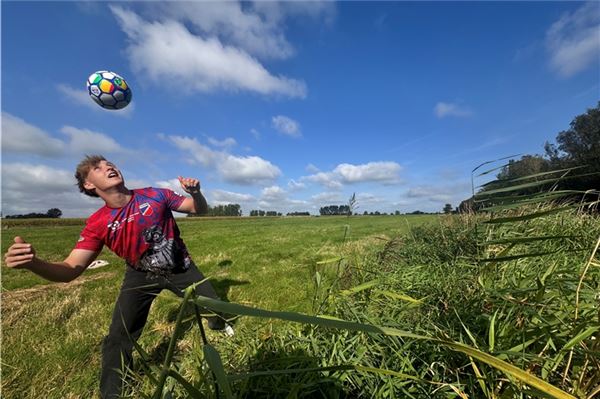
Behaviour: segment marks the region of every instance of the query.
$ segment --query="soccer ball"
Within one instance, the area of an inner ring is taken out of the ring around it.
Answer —
[[[109,71],[97,71],[91,75],[87,80],[87,85],[88,93],[95,102],[103,108],[112,110],[125,108],[130,102],[132,97],[132,93],[130,88],[124,79],[116,73]]]

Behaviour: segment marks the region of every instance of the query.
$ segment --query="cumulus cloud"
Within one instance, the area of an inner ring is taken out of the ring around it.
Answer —
[[[291,190],[300,190],[305,188],[306,186],[304,183],[295,181],[294,179],[290,179],[288,183],[288,188]]]
[[[268,187],[262,189],[261,194],[261,199],[265,201],[279,201],[285,198],[286,198],[287,192],[280,187],[275,185],[276,186],[272,186]]]
[[[265,13],[259,13],[253,8],[243,9],[241,3],[232,1],[211,3],[199,2],[174,2],[166,4],[156,4],[160,10],[158,14],[165,18],[180,20],[190,23],[196,29],[206,35],[217,37],[222,41],[226,41],[238,47],[242,48],[250,54],[264,58],[286,59],[293,55],[294,51],[292,46],[285,37],[280,22],[280,17],[270,13],[266,15],[271,18],[264,18]]]
[[[115,140],[105,134],[87,129],[81,129],[70,126],[64,126],[59,130],[70,138],[69,147],[71,151],[79,154],[94,153],[112,153],[123,152],[124,150]]]
[[[305,180],[319,184],[320,184],[330,189],[341,189],[343,186],[338,177],[334,173],[330,172],[318,172],[312,175],[302,177],[301,180]]]
[[[333,173],[339,175],[344,183],[370,182],[385,182],[394,183],[399,181],[399,173],[401,170],[401,166],[395,162],[370,162],[366,164],[356,165],[343,163],[339,165],[334,169]]]
[[[214,202],[221,204],[236,203],[242,203],[254,201],[257,199],[255,197],[249,194],[239,193],[222,190],[211,190],[211,196]]]
[[[571,76],[591,65],[597,64],[600,57],[600,4],[596,2],[590,2],[584,4],[573,12],[564,14],[559,20],[552,24],[546,33],[546,43],[550,56],[551,66],[561,75],[565,77]]]
[[[188,90],[200,92],[211,92],[219,90],[236,91],[241,90],[255,92],[266,95],[279,95],[302,98],[306,97],[306,86],[304,82],[286,77],[273,75],[255,58],[243,49],[234,45],[224,44],[218,36],[203,36],[194,34],[181,22],[175,19],[150,22],[143,19],[137,14],[118,6],[109,6],[121,27],[128,37],[129,43],[126,53],[134,70],[139,74],[144,74],[154,81],[186,81]],[[169,3],[170,7],[178,3]]]
[[[228,137],[222,140],[219,140],[212,137],[207,137],[208,142],[213,146],[216,147],[228,149],[236,145],[237,143],[235,139],[230,137]]]
[[[261,183],[266,183],[274,180],[281,175],[280,169],[268,161],[257,156],[236,156],[223,151],[215,151],[197,141],[197,139],[193,138],[178,136],[163,136],[164,138],[189,155],[189,159],[206,167],[214,168],[224,180],[232,183],[243,184],[247,185]]]
[[[374,182],[386,184],[395,184],[401,181],[399,175],[402,168],[398,163],[389,161],[383,161],[379,162],[371,162],[364,164],[355,165],[346,163],[340,164],[330,172],[318,172],[312,175],[302,177],[301,180],[306,180],[320,184],[331,189],[339,189],[345,184],[349,184],[369,182]]]
[[[66,99],[75,104],[83,106],[96,112],[101,112],[105,115],[110,116],[125,117],[129,117],[133,114],[135,107],[135,103],[131,102],[127,107],[119,110],[111,110],[102,108],[91,99],[85,87],[78,89],[66,84],[56,84],[57,89]]]
[[[64,154],[65,150],[65,143],[58,139],[54,138],[49,134],[43,130],[15,116],[6,112],[2,112],[2,151],[12,153],[31,154],[49,158],[55,158]]]
[[[229,154],[224,157],[222,164],[219,167],[219,171],[225,180],[240,184],[254,184],[264,182],[272,181],[281,175],[280,169],[268,161],[257,156],[236,156]]]
[[[2,145],[3,151],[32,155],[37,155],[49,158],[57,158],[69,154],[102,153],[120,153],[125,151],[115,140],[105,134],[87,129],[82,129],[71,126],[64,126],[59,130],[69,139],[63,140],[52,137],[45,131],[27,122],[8,113],[2,112]]]
[[[97,199],[86,196],[78,192],[72,170],[58,169],[39,164],[21,163],[4,163],[2,167],[2,211],[4,215],[21,214],[35,212],[45,213],[50,208],[60,208],[64,217],[78,217],[90,214],[101,206],[102,202]]]
[[[286,116],[281,115],[277,115],[272,118],[272,126],[279,132],[285,135],[296,138],[302,136],[300,126],[298,122]]]
[[[458,104],[442,102],[438,102],[434,108],[434,113],[438,118],[442,118],[450,116],[459,117],[470,117],[473,113],[469,108],[462,106]]]
[[[341,193],[337,192],[323,192],[312,196],[311,199],[314,203],[318,204],[327,202],[330,203],[334,203],[342,201]]]
[[[172,179],[158,181],[155,183],[157,187],[169,189],[181,195],[185,195],[185,191],[183,190],[179,181],[176,177]]]

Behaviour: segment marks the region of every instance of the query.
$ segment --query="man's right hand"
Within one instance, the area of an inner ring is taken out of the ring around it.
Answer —
[[[27,265],[31,263],[35,256],[35,251],[33,247],[30,243],[25,242],[21,237],[17,236],[14,239],[14,244],[10,246],[5,255],[5,264],[9,267],[18,269],[27,267]]]

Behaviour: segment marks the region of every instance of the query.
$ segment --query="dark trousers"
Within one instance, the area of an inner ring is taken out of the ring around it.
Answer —
[[[102,399],[111,399],[118,398],[122,392],[122,370],[123,366],[131,367],[132,361],[133,340],[137,340],[141,334],[147,319],[151,305],[156,296],[164,289],[168,289],[183,298],[183,290],[190,285],[204,279],[202,274],[193,263],[186,272],[173,275],[167,279],[162,277],[152,280],[147,279],[145,272],[138,271],[128,266],[120,292],[113,313],[112,320],[108,334],[104,339],[102,347],[102,368],[100,384],[100,391]],[[206,281],[195,288],[196,294],[212,298],[218,298],[210,282]],[[206,317],[210,329],[219,330],[225,327],[224,319],[218,316]],[[210,313],[204,309],[200,309],[201,313]]]

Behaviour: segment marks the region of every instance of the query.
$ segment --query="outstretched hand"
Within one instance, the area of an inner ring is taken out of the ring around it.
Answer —
[[[33,260],[35,256],[35,251],[33,247],[30,243],[26,243],[21,237],[17,236],[14,239],[14,244],[10,246],[5,255],[5,263],[7,267],[14,268],[23,268]]]
[[[183,190],[188,193],[191,194],[199,193],[200,191],[200,182],[198,179],[192,178],[185,178],[181,176],[178,176],[178,179]]]

